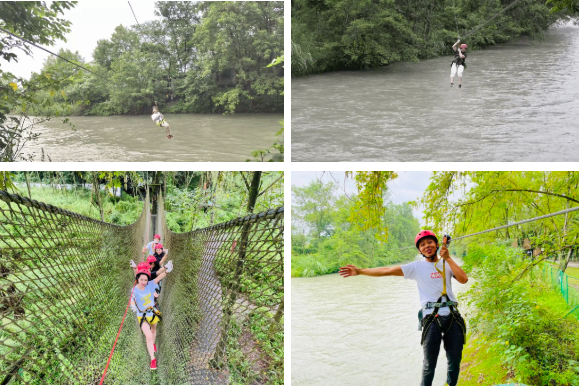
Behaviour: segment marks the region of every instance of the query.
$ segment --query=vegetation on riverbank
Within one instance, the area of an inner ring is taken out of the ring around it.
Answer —
[[[578,17],[578,6],[557,8],[556,0],[548,1],[554,4],[546,5],[546,0],[532,0],[522,1],[501,13],[513,1],[431,0],[414,0],[405,2],[389,0],[351,2],[347,0],[327,1],[315,1],[297,0],[292,2],[292,76],[340,70],[354,70],[382,66],[401,61],[413,61],[452,54],[451,47],[460,35],[463,43],[467,43],[472,50],[506,42],[512,38],[523,35],[540,37],[550,25],[559,20],[567,20],[571,17]]]
[[[468,299],[468,319],[472,337],[467,343],[460,383],[467,385],[489,385],[499,381],[516,382],[532,385],[578,385],[578,327],[578,318],[574,315],[567,315],[571,307],[543,274],[540,266],[530,269],[528,256],[504,242],[486,246],[471,246],[464,260],[463,268],[475,281],[469,291],[462,296]]]
[[[254,172],[220,172],[192,171],[188,172],[14,172],[12,180],[18,184],[16,194],[27,197],[90,217],[119,225],[127,225],[136,221],[141,213],[143,204],[141,200],[145,193],[145,183],[158,184],[165,182],[166,196],[165,200],[166,220],[170,229],[175,232],[185,232],[224,222],[247,215],[251,184]],[[251,212],[256,213],[284,205],[283,172],[257,172],[261,174],[257,180],[260,194]],[[82,184],[90,184],[94,181],[104,189],[99,191],[97,200],[96,190],[89,185],[86,189]],[[64,184],[77,185],[74,189],[60,189]],[[111,189],[120,189],[121,197],[113,195]],[[29,194],[26,183],[27,176],[31,185]],[[34,186],[39,183],[44,186]]]
[[[151,114],[152,104],[157,103],[162,113],[234,113],[283,112],[284,69],[283,64],[283,2],[155,2],[158,19],[127,27],[119,25],[109,39],[99,40],[93,52],[93,60],[89,62],[78,53],[61,49],[57,53],[61,58],[50,55],[39,72],[26,79],[0,69],[0,162],[32,159],[30,155],[20,154],[23,145],[38,138],[33,125],[52,119],[59,119],[65,124],[71,124],[64,116],[83,115]],[[81,6],[76,2],[53,2],[48,6],[41,2],[24,2],[2,1],[0,5],[0,27],[35,44],[48,47],[64,39],[72,23],[66,19],[68,10]],[[37,49],[13,36],[0,37],[0,61],[17,61],[19,48],[30,56]],[[34,115],[36,120],[23,119]]]
[[[338,272],[339,267],[346,264],[352,264],[367,268],[387,265],[398,262],[413,259],[416,253],[414,248],[399,249],[403,247],[413,246],[414,238],[419,229],[419,222],[413,215],[410,205],[388,202],[379,223],[390,230],[387,242],[376,239],[381,237],[376,229],[361,230],[357,223],[352,221],[350,217],[353,209],[361,202],[356,198],[350,198],[344,195],[337,197],[335,183],[322,183],[315,181],[304,187],[292,187],[293,196],[292,219],[292,277],[308,277]]]

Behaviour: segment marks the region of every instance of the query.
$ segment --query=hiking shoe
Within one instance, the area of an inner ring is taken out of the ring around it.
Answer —
[[[154,360],[151,360],[150,370],[155,370],[157,369],[156,360],[157,359],[152,359]]]
[[[154,345],[154,353],[157,352],[157,348],[155,344]]]

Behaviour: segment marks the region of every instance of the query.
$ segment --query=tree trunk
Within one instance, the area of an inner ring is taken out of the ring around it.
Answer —
[[[97,205],[100,212],[101,219],[104,223],[104,214],[100,198],[100,193],[98,177],[98,172],[95,171],[93,175],[93,188],[95,192]]]
[[[28,172],[25,171],[24,173],[27,187],[28,191],[29,198],[31,199],[31,193],[29,180],[28,176]]]
[[[253,173],[252,183],[251,181],[251,183],[249,193],[247,209],[248,213],[253,213],[254,208],[258,197],[259,191],[260,181],[262,172],[261,171],[257,171]]]

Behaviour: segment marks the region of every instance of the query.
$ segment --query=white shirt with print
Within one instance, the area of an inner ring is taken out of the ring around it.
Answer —
[[[423,309],[428,302],[437,302],[443,290],[443,284],[442,275],[436,269],[434,264],[421,259],[421,261],[417,261],[401,266],[405,279],[416,280],[420,298],[421,306]],[[450,265],[446,264],[446,289],[450,301],[457,301],[453,292],[451,279],[453,275]],[[448,307],[441,307],[438,314],[443,316],[447,315],[451,312]],[[442,271],[444,259],[440,259],[437,263],[437,268]],[[430,314],[433,310],[432,308],[423,311],[423,316]],[[441,301],[446,301],[445,297]]]

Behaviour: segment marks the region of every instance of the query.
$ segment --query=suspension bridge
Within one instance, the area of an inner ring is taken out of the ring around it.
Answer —
[[[173,233],[166,224],[163,196],[158,196],[156,214],[152,215],[148,192],[139,219],[130,226],[117,226],[0,190],[0,383],[5,384],[220,384],[265,384],[283,382],[283,330],[284,298],[283,275],[283,207],[185,233]],[[145,342],[134,315],[126,312],[134,278],[128,260],[143,261],[142,248],[154,233],[159,233],[175,268],[163,281],[159,302],[164,317],[157,330],[158,370],[151,372]]]

